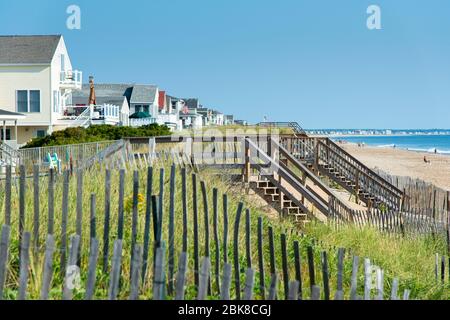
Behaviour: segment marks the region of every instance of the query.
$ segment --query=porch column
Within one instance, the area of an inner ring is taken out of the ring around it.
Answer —
[[[2,139],[4,143],[6,140],[6,120],[4,120],[3,123],[3,139]]]
[[[15,131],[15,136],[16,144],[18,144],[18,133],[17,124],[17,120],[14,121]]]

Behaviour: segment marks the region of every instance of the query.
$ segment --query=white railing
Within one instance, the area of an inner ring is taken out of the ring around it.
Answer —
[[[74,119],[73,118],[73,122],[70,123],[69,127],[85,127],[89,126],[91,118],[91,110],[90,108],[86,108],[85,110]]]
[[[64,71],[60,71],[60,85],[71,88],[77,89],[81,89],[82,87],[82,72],[77,70],[68,70]]]
[[[120,122],[120,107],[116,105],[104,104],[106,105],[79,106],[67,106],[63,108],[64,112],[64,115],[60,117],[60,120],[70,121],[69,127],[77,127],[81,126],[86,127],[90,125],[91,123],[96,124],[114,124]]]
[[[138,127],[146,125],[148,125],[152,124],[156,122],[155,118],[144,118],[142,119],[129,119],[130,121],[130,126],[133,127]]]

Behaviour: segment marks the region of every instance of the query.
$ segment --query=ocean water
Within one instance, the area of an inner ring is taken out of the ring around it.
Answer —
[[[333,137],[332,140],[342,140],[354,143],[364,143],[369,146],[399,148],[414,151],[436,153],[450,155],[450,135],[400,135],[398,136],[365,136]]]

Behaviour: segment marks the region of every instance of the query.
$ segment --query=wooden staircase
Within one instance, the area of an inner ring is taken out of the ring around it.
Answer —
[[[303,163],[308,169],[316,174],[328,177],[348,192],[357,197],[357,201],[361,201],[368,206],[378,208],[383,207],[393,209],[399,209],[403,195],[403,192],[377,174],[348,153],[338,145],[328,138],[296,137],[282,138],[281,143],[286,150],[297,159]]]
[[[308,214],[304,212],[299,206],[295,204],[288,194],[283,194],[283,199],[281,202],[281,190],[270,181],[260,178],[256,181],[250,182],[250,187],[257,193],[264,198],[267,203],[274,208],[284,217],[290,217],[294,218],[296,222],[303,224],[309,222],[308,218]]]

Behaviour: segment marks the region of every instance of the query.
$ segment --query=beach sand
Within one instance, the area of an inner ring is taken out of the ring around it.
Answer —
[[[421,179],[434,184],[442,189],[450,190],[450,156],[435,154],[417,152],[391,148],[369,147],[367,146],[359,147],[355,144],[347,143],[340,144],[344,149],[370,168],[377,168],[393,175],[402,176],[408,176]],[[431,162],[426,164],[424,161],[424,156]]]

